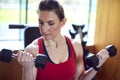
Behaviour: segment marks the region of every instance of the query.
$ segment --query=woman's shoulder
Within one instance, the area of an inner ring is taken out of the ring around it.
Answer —
[[[82,45],[79,41],[73,40],[71,40],[75,51],[76,53],[77,58],[78,57],[82,57],[83,55],[83,49]]]
[[[38,46],[38,39],[36,39],[26,47],[25,50],[30,53],[34,56],[35,56],[39,53]]]
[[[79,48],[80,50],[82,47],[81,42],[78,41],[74,39],[72,39],[68,37],[65,38],[68,38],[71,42],[72,44],[75,49]]]

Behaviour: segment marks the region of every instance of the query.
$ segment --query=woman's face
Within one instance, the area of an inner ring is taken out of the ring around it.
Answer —
[[[64,21],[60,21],[57,15],[52,11],[40,11],[39,14],[39,20],[38,18],[39,23],[39,27],[41,34],[45,37],[43,38],[50,40],[48,39],[53,39],[54,38],[58,35],[60,35],[60,30],[63,25],[64,27],[65,21],[65,19],[62,20]]]

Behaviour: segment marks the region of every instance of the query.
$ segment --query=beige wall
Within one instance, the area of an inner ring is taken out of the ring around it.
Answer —
[[[97,14],[96,19],[96,24],[95,35],[94,40],[96,51],[98,51],[106,46],[106,45],[113,44],[117,47],[118,51],[117,50],[117,55],[115,57],[111,58],[110,57],[104,65],[103,65],[102,69],[98,74],[99,79],[102,80],[119,80],[120,78],[120,49],[119,51],[120,47],[120,0],[98,0]]]

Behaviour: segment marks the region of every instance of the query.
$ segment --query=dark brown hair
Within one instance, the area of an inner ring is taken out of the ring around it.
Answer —
[[[64,10],[62,6],[62,5],[59,4],[57,0],[42,0],[39,5],[39,11],[44,11],[45,10],[50,11],[54,11],[55,13],[58,17],[61,22],[63,20],[65,16],[64,14]]]

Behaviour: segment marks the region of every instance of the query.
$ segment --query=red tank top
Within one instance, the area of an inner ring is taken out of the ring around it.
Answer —
[[[47,63],[44,69],[38,69],[37,71],[37,75],[36,80],[75,80],[73,79],[76,71],[76,65],[75,61],[76,57],[74,49],[72,44],[69,38],[67,37],[65,37],[69,47],[71,48],[69,49],[70,51],[71,56],[69,57],[67,61],[64,62],[59,64],[55,64],[49,61],[47,61]],[[41,36],[38,40],[39,49],[39,53],[42,54],[44,54],[43,43],[42,37]]]

